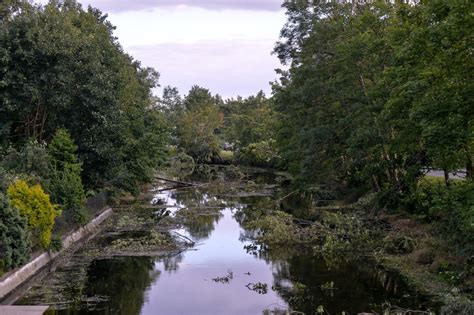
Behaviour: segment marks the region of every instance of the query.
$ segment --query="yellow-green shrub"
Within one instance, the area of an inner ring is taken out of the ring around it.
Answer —
[[[34,245],[40,244],[43,248],[47,249],[49,247],[51,240],[51,235],[56,215],[59,215],[58,207],[51,203],[49,195],[45,193],[40,185],[29,186],[24,180],[17,180],[12,184],[10,185],[7,192],[12,206],[18,209],[21,215],[27,219],[29,228],[32,233]]]

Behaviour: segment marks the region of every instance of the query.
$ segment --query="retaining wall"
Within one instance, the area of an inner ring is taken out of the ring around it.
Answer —
[[[86,225],[80,228],[62,240],[62,247],[61,251],[53,253],[51,252],[44,252],[5,278],[0,280],[0,301],[10,293],[34,275],[58,256],[74,244],[93,232],[101,223],[111,216],[112,212],[112,208],[108,208]]]

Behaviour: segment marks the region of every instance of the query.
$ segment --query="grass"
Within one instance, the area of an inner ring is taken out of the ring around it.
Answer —
[[[422,186],[426,185],[427,186],[431,186],[440,185],[445,186],[445,179],[442,177],[433,176],[429,175],[425,175],[419,182],[419,185]],[[454,183],[463,181],[463,179],[455,179],[451,178],[449,181]]]

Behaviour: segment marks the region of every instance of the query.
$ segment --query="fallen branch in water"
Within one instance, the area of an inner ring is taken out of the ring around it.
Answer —
[[[161,180],[163,181],[177,184],[181,186],[198,186],[198,184],[194,183],[187,182],[174,180],[169,179],[158,176],[155,176],[155,179]]]
[[[192,245],[196,244],[194,243],[196,242],[187,237],[175,231],[171,231],[174,232],[172,233],[179,237],[186,240],[187,241]]]

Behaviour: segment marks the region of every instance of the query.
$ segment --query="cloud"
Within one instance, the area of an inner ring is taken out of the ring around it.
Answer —
[[[193,84],[197,84],[209,89],[214,93],[218,93],[225,98],[234,97],[238,95],[245,96],[253,95],[261,89],[267,94],[271,93],[269,82],[275,80],[276,76],[274,69],[281,67],[276,57],[270,54],[274,44],[273,40],[243,40],[228,40],[202,41],[194,43],[168,43],[131,47],[126,50],[137,59],[141,61],[143,66],[152,66],[161,73],[160,82],[162,86],[170,85],[178,87],[181,94],[186,94]]]
[[[117,13],[127,11],[135,11],[159,8],[166,8],[177,9],[185,7],[197,7],[212,10],[237,10],[279,11],[283,0],[137,0],[133,1],[127,0],[82,0],[84,1],[79,1],[85,5],[89,4],[105,12]]]

